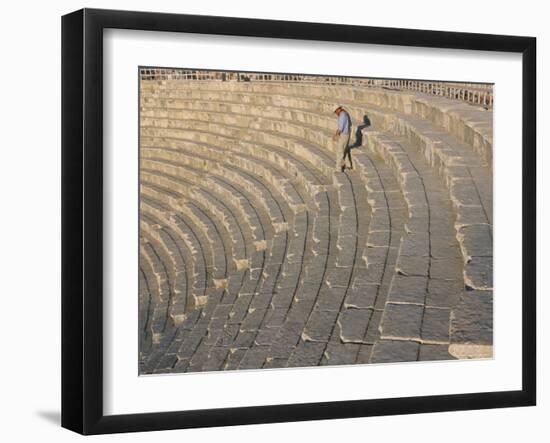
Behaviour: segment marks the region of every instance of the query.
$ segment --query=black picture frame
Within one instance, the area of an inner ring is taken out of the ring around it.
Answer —
[[[295,421],[526,406],[536,405],[536,38],[525,37],[401,29],[206,16],[85,9],[63,16],[62,21],[62,426],[83,434],[96,434]],[[522,91],[523,220],[522,321],[522,389],[514,391],[314,403],[118,415],[103,415],[103,298],[103,208],[103,31],[109,28],[308,40],[508,52],[521,54],[523,70]]]

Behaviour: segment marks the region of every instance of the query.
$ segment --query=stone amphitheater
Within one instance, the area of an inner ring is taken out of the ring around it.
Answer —
[[[284,76],[208,77],[165,75],[142,69],[140,87],[140,278],[139,288],[140,374],[483,358],[492,357],[492,117],[492,88],[478,89],[445,83],[352,81]],[[352,118],[353,170],[335,171],[335,106],[343,105]]]

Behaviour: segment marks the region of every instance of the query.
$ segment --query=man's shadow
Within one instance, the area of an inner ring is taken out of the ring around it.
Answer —
[[[363,122],[362,124],[357,126],[355,134],[355,142],[350,147],[350,149],[358,148],[362,145],[363,141],[363,137],[362,130],[367,128],[371,126],[371,124],[370,120],[367,115],[363,115]]]

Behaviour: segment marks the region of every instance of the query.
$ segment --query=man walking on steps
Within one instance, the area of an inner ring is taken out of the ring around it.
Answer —
[[[336,170],[344,171],[346,167],[346,156],[349,161],[349,168],[353,170],[353,165],[351,157],[351,148],[349,144],[351,129],[351,119],[348,112],[342,107],[338,106],[334,111],[338,118],[337,129],[332,139],[337,142],[336,155]]]

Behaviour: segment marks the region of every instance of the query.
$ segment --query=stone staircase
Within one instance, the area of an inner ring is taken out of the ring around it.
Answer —
[[[261,83],[179,80],[168,81],[142,80],[140,135],[140,270],[139,289],[140,374],[247,369],[492,357],[492,112],[462,102],[412,92],[292,83]],[[335,171],[334,107],[342,104],[353,116],[354,170]]]

